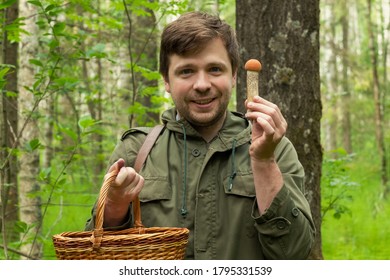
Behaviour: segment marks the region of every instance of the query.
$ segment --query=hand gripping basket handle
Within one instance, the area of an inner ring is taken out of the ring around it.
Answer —
[[[136,172],[140,171],[149,153],[164,127],[163,125],[157,125],[149,132],[145,140],[138,153],[134,164],[134,168]],[[137,228],[144,227],[141,220],[140,205],[139,197],[137,196],[132,203],[133,204],[134,226],[135,227]]]
[[[108,190],[112,183],[115,179],[117,175],[117,171],[112,171],[106,178],[100,191],[99,198],[97,204],[97,209],[95,229],[92,237],[93,247],[95,249],[99,249],[103,233],[103,223],[104,209],[105,199],[107,195]],[[134,168],[136,172],[140,171],[149,153],[164,127],[163,125],[156,125],[148,134],[145,140],[138,153],[134,164]],[[141,220],[140,203],[139,199],[137,196],[132,203],[134,219],[134,227],[138,228],[142,228],[144,227]]]

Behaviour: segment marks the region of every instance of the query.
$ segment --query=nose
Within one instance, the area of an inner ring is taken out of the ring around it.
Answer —
[[[199,72],[197,76],[193,86],[195,90],[200,91],[198,92],[203,92],[208,91],[211,87],[211,83],[208,74],[204,72]]]

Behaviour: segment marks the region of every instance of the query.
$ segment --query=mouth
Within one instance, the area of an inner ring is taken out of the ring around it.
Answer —
[[[215,98],[210,98],[208,99],[198,100],[194,100],[193,102],[199,105],[205,105],[211,103],[214,99]]]

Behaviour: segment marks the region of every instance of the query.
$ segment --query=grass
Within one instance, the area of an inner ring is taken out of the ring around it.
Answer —
[[[324,219],[322,227],[322,236],[323,254],[325,259],[334,260],[386,260],[390,259],[390,246],[388,245],[390,241],[390,206],[388,200],[379,201],[381,186],[380,187],[379,165],[372,165],[373,160],[363,155],[357,157],[350,163],[349,176],[351,180],[358,183],[358,186],[350,191],[353,200],[345,203],[350,210],[350,214],[343,214],[338,220],[329,215]]]
[[[94,193],[89,189],[66,193],[60,196],[56,196],[51,206],[49,206],[46,215],[44,229],[45,241],[44,246],[43,259],[55,259],[55,253],[52,241],[52,235],[68,231],[83,231],[86,222],[90,215],[90,211],[97,197],[98,193]]]

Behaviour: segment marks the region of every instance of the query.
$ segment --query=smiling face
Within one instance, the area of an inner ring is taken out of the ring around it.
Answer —
[[[214,134],[222,127],[226,114],[227,107],[230,100],[232,89],[235,85],[236,79],[236,73],[233,73],[230,59],[222,40],[218,38],[212,40],[200,51],[195,54],[182,56],[174,54],[169,57],[169,67],[168,76],[165,80],[165,90],[170,93],[180,116],[192,124],[194,128],[202,131],[206,129]]]

